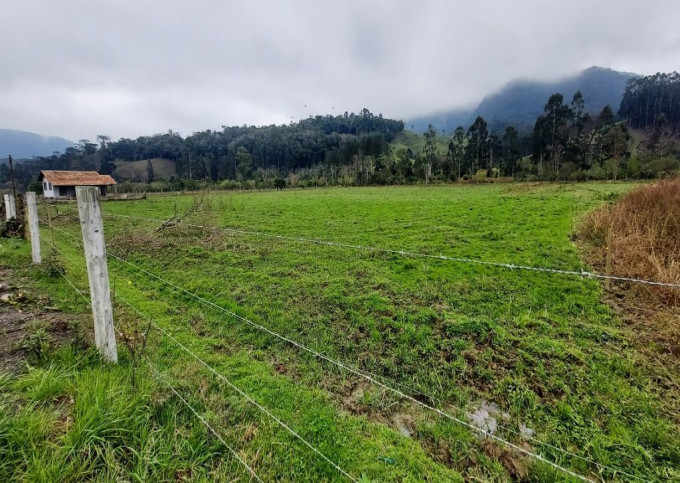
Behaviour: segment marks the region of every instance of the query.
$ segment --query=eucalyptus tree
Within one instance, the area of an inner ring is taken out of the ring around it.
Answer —
[[[437,158],[437,140],[436,138],[437,134],[435,128],[430,123],[427,130],[424,134],[425,139],[424,156],[424,175],[426,184],[428,184],[432,171],[432,167]]]
[[[486,169],[486,155],[487,139],[489,135],[487,124],[483,117],[478,116],[473,123],[468,129],[467,133],[468,141],[466,151],[466,157],[470,165],[471,174],[474,175],[477,169]]]
[[[462,175],[461,170],[465,158],[466,136],[464,127],[459,125],[455,130],[448,147],[448,156],[451,164],[449,172],[454,173],[454,166],[457,166],[457,178],[460,179]]]
[[[514,177],[514,171],[521,154],[519,142],[519,133],[514,126],[510,125],[505,128],[502,140],[502,169],[506,175]]]

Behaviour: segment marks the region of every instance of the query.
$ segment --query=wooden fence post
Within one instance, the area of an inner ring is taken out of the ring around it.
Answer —
[[[13,194],[8,194],[10,209],[11,217],[12,217],[16,219],[17,217],[16,202],[15,198]]]
[[[26,195],[27,213],[32,253],[32,260],[34,264],[40,264],[41,262],[40,237],[39,230],[39,222],[36,201],[36,192],[27,192]]]
[[[16,218],[16,206],[14,196],[11,194],[4,194],[4,198],[6,213],[6,220],[10,220],[12,218]]]
[[[96,346],[105,359],[110,362],[117,362],[117,353],[109,281],[104,233],[98,197],[98,187],[78,186],[76,190],[76,195],[86,259],[94,323]]]

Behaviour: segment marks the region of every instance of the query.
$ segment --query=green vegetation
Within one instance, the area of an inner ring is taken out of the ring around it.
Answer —
[[[653,75],[631,78],[627,83],[618,114],[632,127],[642,129],[653,128],[658,126],[660,120],[669,127],[669,134],[680,125],[680,105],[677,100],[680,93],[680,75],[677,71],[670,73],[657,73]]]
[[[661,481],[680,477],[678,374],[663,363],[660,344],[644,337],[644,325],[629,329],[603,303],[604,293],[598,281],[560,275],[509,270],[430,259],[418,259],[178,225],[157,231],[158,222],[112,217],[116,214],[166,219],[197,204],[188,196],[103,204],[109,251],[247,318],[328,355],[388,379],[412,395],[421,392],[452,404],[441,408],[463,419],[483,403],[494,402],[508,414],[497,434],[520,445],[523,440],[510,430],[532,427],[537,439],[633,475]],[[296,349],[112,259],[109,266],[117,297],[117,320],[132,324],[137,318],[122,301],[131,302],[353,475],[377,480],[478,478],[486,480],[528,477],[534,481],[562,480],[565,476],[545,464],[530,461],[505,446],[480,439],[470,430],[398,399],[358,378]],[[187,222],[501,262],[577,270],[584,267],[569,236],[582,214],[631,189],[631,184],[585,184],[577,185],[498,185],[416,188],[376,188],[208,195]],[[338,473],[221,383],[154,329],[146,352],[188,399],[202,410],[264,479],[338,479]],[[174,399],[142,366],[136,379],[145,388],[154,409],[159,400],[171,404],[212,451],[226,453]],[[620,481],[628,478],[530,440],[531,449],[579,473]],[[82,264],[64,259],[69,277],[85,288]],[[70,239],[55,231],[58,246],[76,260],[80,252]],[[77,236],[79,227],[69,215],[58,218],[58,226]],[[61,282],[43,276],[40,283],[52,290],[71,290]],[[197,463],[197,474],[210,475],[215,459]],[[130,370],[127,357],[117,370]]]
[[[526,124],[515,125],[479,115],[467,126],[459,124],[452,132],[438,131],[431,123],[423,136],[404,131],[404,122],[376,116],[365,108],[358,114],[316,116],[281,126],[223,126],[221,131],[206,130],[183,138],[175,132],[111,141],[108,136],[98,135],[99,145],[84,139],[63,153],[19,164],[15,171],[20,186],[28,186],[41,169],[96,169],[126,183],[119,185],[119,191],[187,191],[201,189],[209,185],[225,189],[272,189],[317,187],[446,183],[463,180],[486,182],[510,178],[528,181],[563,181],[653,179],[664,178],[680,172],[677,94],[680,76],[676,73],[637,78],[619,74],[615,75],[617,85],[629,80],[617,115],[609,104],[596,111],[592,106],[601,105],[576,89],[569,99],[558,91],[545,96],[543,108],[529,129]],[[0,186],[7,186],[10,171],[5,164],[0,164]],[[585,92],[601,100],[603,92],[583,87]],[[631,128],[642,130],[635,135]]]
[[[214,438],[183,403],[143,365],[133,366],[128,349],[119,337],[120,364],[112,367],[101,362],[94,351],[84,351],[75,344],[32,360],[28,373],[16,378],[0,377],[0,476],[5,481],[71,481],[84,479],[158,481],[185,479],[203,481],[230,481],[247,478],[247,472],[220,442]],[[225,376],[250,393],[334,461],[357,477],[367,480],[461,480],[456,471],[432,463],[417,443],[378,423],[341,412],[324,391],[295,383],[272,368],[264,350],[247,345],[236,347],[217,334],[197,339],[188,330],[186,314],[195,322],[218,324],[224,320],[191,307],[176,306],[172,300],[152,301],[113,275],[118,294],[127,288],[126,296],[169,329],[172,322],[182,320],[181,325],[171,328],[174,335]],[[339,480],[339,474],[322,459],[200,367],[199,363],[156,334],[152,334],[152,349],[146,354],[188,401],[255,470],[263,480]],[[50,276],[44,268],[25,268],[40,290],[48,291],[59,308],[80,312],[89,310],[80,297],[59,277]],[[3,262],[18,268],[29,264],[30,256],[25,242],[2,240],[0,246]],[[84,275],[72,261],[67,276],[83,287]],[[129,326],[135,315],[117,307],[117,324]],[[66,256],[75,260],[79,251],[62,243]],[[461,444],[472,439],[461,431]]]
[[[153,177],[168,180],[175,176],[175,163],[171,160],[159,158],[153,158],[155,159],[126,162],[117,162],[116,173],[121,179],[134,182],[153,183]],[[152,166],[151,172],[153,175],[150,180],[148,166],[150,162]]]

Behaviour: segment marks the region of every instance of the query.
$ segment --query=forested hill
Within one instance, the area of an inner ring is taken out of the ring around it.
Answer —
[[[64,152],[65,149],[74,145],[71,141],[58,137],[49,137],[29,132],[5,129],[0,129],[0,157],[4,158],[10,155],[18,159],[30,159],[37,156],[48,156],[55,152]]]
[[[282,174],[323,165],[328,169],[338,171],[340,167],[355,164],[366,157],[379,157],[387,152],[389,143],[405,128],[401,120],[386,119],[380,114],[376,116],[364,108],[359,114],[347,113],[337,116],[315,116],[288,125],[254,126],[223,126],[223,130],[209,130],[198,132],[184,138],[175,132],[111,141],[107,135],[98,136],[98,143],[82,140],[77,145],[67,148],[63,154],[42,157],[17,167],[17,175],[23,184],[27,184],[42,169],[98,170],[102,173],[115,175],[116,163],[161,158],[174,162],[176,166],[176,178],[217,181],[227,179],[240,181],[273,178]],[[139,181],[149,182],[154,179],[153,167],[150,163],[148,172]],[[0,163],[0,184],[7,181],[6,167]]]
[[[455,110],[421,117],[406,121],[407,126],[419,133],[425,131],[431,122],[438,131],[453,132],[458,125],[469,126],[478,115],[487,120],[492,130],[501,131],[505,125],[512,124],[520,130],[532,130],[537,116],[543,112],[545,101],[552,93],[561,92],[568,100],[579,90],[586,101],[585,110],[591,113],[600,112],[605,105],[609,105],[612,109],[617,110],[622,100],[627,81],[637,75],[598,67],[591,67],[577,75],[552,82],[542,82],[527,80],[517,80],[508,84],[498,92],[483,99],[476,108],[468,111]]]
[[[250,179],[257,170],[273,170],[286,172],[321,164],[332,166],[351,164],[355,155],[379,156],[387,150],[388,144],[404,127],[403,122],[374,115],[364,108],[359,114],[330,115],[311,117],[289,125],[257,127],[253,126],[229,127],[224,125],[222,130],[198,132],[184,139],[173,133],[139,138],[135,140],[124,139],[106,144],[102,152],[102,161],[147,159],[158,157],[174,160],[177,164],[177,175],[194,179]]]

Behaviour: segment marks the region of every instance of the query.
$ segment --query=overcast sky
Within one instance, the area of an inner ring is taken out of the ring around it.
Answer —
[[[340,1],[116,0],[112,1],[72,0],[2,0],[0,7],[0,128],[19,129],[77,140],[107,133],[115,139],[164,132],[170,129],[185,134],[226,125],[287,123],[314,114],[357,112],[364,107],[388,117],[402,118],[473,104],[518,76],[550,80],[595,65],[644,74],[680,69],[680,1],[669,0],[455,1]]]

